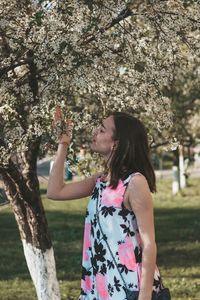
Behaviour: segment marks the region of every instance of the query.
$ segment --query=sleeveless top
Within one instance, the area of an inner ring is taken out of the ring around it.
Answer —
[[[134,212],[125,207],[123,201],[125,192],[129,182],[132,177],[141,173],[134,173],[124,180],[119,180],[116,189],[112,189],[107,181],[105,182],[98,178],[86,211],[83,246],[82,269],[81,292],[78,300],[126,300],[125,285],[130,290],[139,291],[142,265],[142,252],[141,241],[136,218]],[[153,290],[158,291],[162,288],[160,273],[156,266],[154,277]],[[102,231],[106,238],[113,255],[111,255],[106,242],[102,235]],[[97,218],[97,212],[99,218],[101,229]],[[119,270],[123,278],[120,277]]]

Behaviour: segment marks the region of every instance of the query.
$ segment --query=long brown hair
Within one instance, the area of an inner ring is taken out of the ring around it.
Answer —
[[[124,179],[130,174],[135,172],[139,172],[144,175],[148,183],[151,192],[156,192],[156,180],[155,175],[150,159],[150,154],[147,134],[144,126],[142,122],[138,119],[127,113],[123,112],[115,112],[111,114],[114,118],[115,130],[113,137],[113,139],[117,141],[117,148],[113,153],[110,161],[109,166],[111,174],[110,186],[115,189],[118,183],[119,179]]]

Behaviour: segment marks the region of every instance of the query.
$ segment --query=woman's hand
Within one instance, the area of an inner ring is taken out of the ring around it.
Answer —
[[[73,127],[73,123],[72,120],[66,120],[64,119],[62,109],[58,106],[55,111],[52,125],[56,135],[57,135],[58,139],[59,140],[57,140],[59,144],[64,144],[69,146],[70,142],[71,143]]]
[[[63,133],[61,133],[58,137],[58,143],[61,144],[67,144],[69,146],[71,142],[72,136],[73,126],[73,122],[71,120],[67,120],[64,125],[64,128]]]

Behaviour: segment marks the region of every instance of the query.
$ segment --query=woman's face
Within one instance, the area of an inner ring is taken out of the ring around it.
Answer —
[[[108,118],[104,119],[99,127],[95,129],[92,138],[91,149],[96,152],[97,152],[102,155],[106,158],[108,158],[111,153],[112,149],[113,151],[113,146],[115,145],[115,141],[113,140],[113,136],[115,129],[114,120],[113,116],[109,116]]]

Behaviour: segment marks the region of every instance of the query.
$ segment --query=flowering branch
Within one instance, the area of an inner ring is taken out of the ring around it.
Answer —
[[[118,24],[123,20],[124,20],[129,17],[133,15],[133,12],[128,8],[127,8],[120,12],[120,14],[104,27],[103,27],[99,29],[99,33],[103,34],[106,31],[110,29],[116,25],[117,24]],[[79,44],[81,45],[85,45],[95,40],[97,40],[96,39],[95,35],[88,36],[81,38],[84,40]]]

